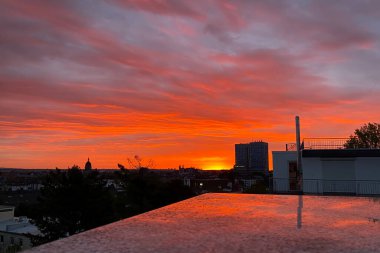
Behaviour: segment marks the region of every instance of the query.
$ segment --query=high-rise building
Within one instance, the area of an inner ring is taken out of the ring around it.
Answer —
[[[249,144],[235,144],[235,166],[244,167],[248,167],[249,165]]]
[[[237,173],[241,176],[246,177],[250,177],[256,174],[261,173],[265,175],[267,174],[269,170],[268,147],[268,143],[261,141],[256,141],[258,142],[253,142],[245,144],[235,144],[235,169]]]

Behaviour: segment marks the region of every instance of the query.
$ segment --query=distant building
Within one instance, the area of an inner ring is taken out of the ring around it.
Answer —
[[[258,141],[257,142],[253,142],[245,144],[235,144],[235,164],[234,168],[239,177],[247,178],[251,178],[258,174],[267,175],[269,170],[268,147],[268,142]]]
[[[30,239],[30,235],[38,235],[41,233],[36,226],[30,223],[29,219],[26,217],[14,217],[14,207],[10,206],[0,206],[0,252],[14,252],[23,250],[33,247]]]
[[[185,178],[184,181],[184,185],[190,187],[195,193],[200,194],[208,192],[230,192],[232,191],[233,183],[226,179],[195,179]]]
[[[186,169],[184,165],[180,166],[179,167],[179,175],[180,177],[184,177],[193,179],[194,178],[198,175],[200,174],[200,170],[196,168],[192,167],[187,168]]]
[[[88,157],[88,160],[85,165],[85,171],[91,171],[92,169],[92,165]]]
[[[21,169],[0,169],[0,191],[13,192],[37,192],[42,188],[42,184],[41,184],[44,173],[45,174],[44,170],[39,170],[35,171],[32,169],[23,170]]]

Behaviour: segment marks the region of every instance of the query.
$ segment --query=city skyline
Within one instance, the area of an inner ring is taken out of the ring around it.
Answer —
[[[176,168],[181,164],[208,169],[231,169],[234,164],[234,144],[260,139],[269,143],[270,169],[272,165],[272,150],[284,150],[286,143],[295,142],[294,115],[301,116],[302,137],[348,137],[357,128],[366,123],[379,121],[380,74],[377,69],[380,62],[379,28],[380,1],[342,1],[327,2],[315,1],[152,1],[115,1],[0,1],[0,167],[39,168],[66,168],[75,164],[82,166],[89,156],[95,168],[117,168],[117,163],[126,164],[127,158],[135,155],[154,160],[156,168]]]

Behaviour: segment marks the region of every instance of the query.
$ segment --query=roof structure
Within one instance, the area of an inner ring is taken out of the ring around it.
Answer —
[[[292,252],[376,252],[380,247],[380,199],[356,197],[333,197],[273,195],[227,194],[217,194],[213,193],[202,195],[136,216],[63,239],[32,249],[26,252],[42,253],[53,252],[71,252],[75,253],[88,252],[190,252]]]

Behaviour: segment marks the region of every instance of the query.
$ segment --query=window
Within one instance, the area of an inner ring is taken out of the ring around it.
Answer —
[[[0,242],[3,243],[4,241],[4,236],[2,234],[0,237]]]
[[[21,238],[19,238],[19,245],[22,246],[23,244],[23,239]]]
[[[11,239],[11,244],[14,244],[14,237],[9,238]]]

